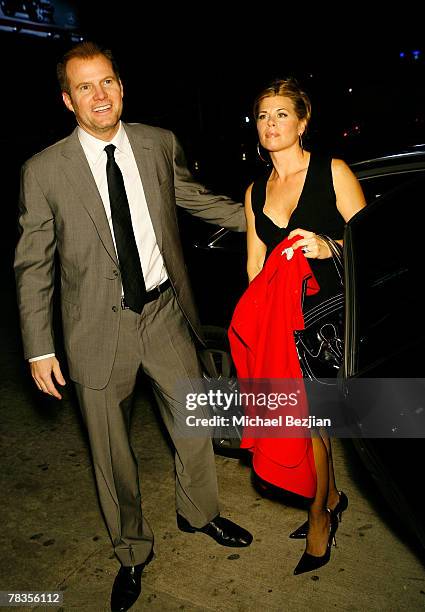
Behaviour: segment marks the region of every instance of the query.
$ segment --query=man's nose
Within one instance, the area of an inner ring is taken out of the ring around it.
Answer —
[[[95,87],[94,94],[94,98],[102,100],[103,99],[106,97],[106,93],[102,86],[100,85],[99,85]]]

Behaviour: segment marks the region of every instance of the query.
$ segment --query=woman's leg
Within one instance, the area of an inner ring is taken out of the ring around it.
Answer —
[[[326,429],[320,428],[319,434],[315,431],[316,438],[313,438],[313,449],[315,458],[316,468],[318,472],[317,481],[318,488],[315,499],[313,501],[311,514],[320,514],[322,508],[327,508],[333,511],[337,509],[338,516],[340,521],[342,512],[346,510],[348,503],[347,497],[343,492],[339,492],[336,486],[332,455],[331,441]],[[300,527],[290,534],[290,538],[300,539],[305,538],[308,531],[308,525],[309,521],[305,521]],[[327,462],[328,468],[327,480],[323,469]],[[324,498],[324,489],[327,482],[327,491],[326,498]],[[326,450],[326,462],[323,450],[323,445]],[[317,438],[321,438],[322,444]]]
[[[320,435],[326,447],[328,459],[328,490],[326,503],[326,507],[332,510],[336,507],[340,499],[337,487],[336,486],[334,468],[333,463],[331,441],[328,434],[327,430],[321,427],[320,431]]]
[[[313,449],[317,478],[317,484],[316,495],[309,509],[308,517],[309,527],[307,537],[307,541],[306,552],[314,556],[321,556],[325,554],[329,538],[330,520],[330,516],[327,510],[327,504],[329,489],[329,474],[330,474],[328,449],[321,435],[317,432],[312,436]]]

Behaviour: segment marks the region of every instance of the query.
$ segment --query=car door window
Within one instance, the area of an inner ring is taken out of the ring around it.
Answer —
[[[415,362],[394,360],[396,371],[392,372],[388,364],[393,357],[402,354],[408,345],[422,343],[425,335],[425,326],[421,325],[419,316],[421,286],[423,282],[423,240],[417,236],[417,231],[421,232],[425,222],[425,178],[408,182],[370,204],[351,219],[347,225],[344,239],[346,252],[346,372],[348,376],[363,375],[368,371],[370,376],[415,376]]]
[[[360,181],[367,203],[369,203],[393,189],[411,181],[415,177],[419,175],[424,175],[425,171],[423,170],[419,171],[417,170],[412,172],[402,172],[380,176],[375,176],[367,178],[361,178]]]

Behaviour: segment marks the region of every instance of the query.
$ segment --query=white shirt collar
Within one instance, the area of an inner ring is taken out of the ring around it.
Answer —
[[[120,120],[119,128],[112,140],[107,142],[94,137],[79,126],[78,127],[78,137],[89,162],[91,164],[95,165],[99,160],[104,151],[105,147],[109,144],[114,144],[119,151],[124,154],[128,153],[129,142],[121,121]]]

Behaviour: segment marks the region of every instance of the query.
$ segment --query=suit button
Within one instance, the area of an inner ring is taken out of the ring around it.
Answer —
[[[116,277],[119,275],[118,270],[113,269],[115,270],[113,270],[113,275]]]
[[[116,306],[112,306],[112,310],[113,312],[117,312],[118,311],[118,307]]]

